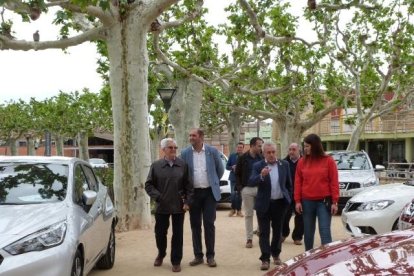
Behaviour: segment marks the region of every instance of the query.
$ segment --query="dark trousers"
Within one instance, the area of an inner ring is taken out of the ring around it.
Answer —
[[[231,208],[234,210],[240,211],[241,209],[242,201],[240,192],[235,190],[236,182],[234,181],[229,182],[231,183]]]
[[[288,237],[290,233],[290,230],[289,223],[293,213],[295,214],[294,221],[294,228],[292,234],[292,239],[295,240],[302,240],[304,233],[303,218],[302,214],[297,213],[295,210],[295,206],[291,205],[289,209],[287,210],[284,221],[283,225],[282,236],[284,237]]]
[[[201,239],[202,230],[201,228],[202,222],[204,227],[204,237],[206,249],[206,258],[214,258],[215,254],[215,225],[214,225],[216,218],[216,207],[217,203],[212,193],[211,188],[203,189],[194,188],[193,202],[190,208],[190,221],[192,232],[193,250],[195,258],[203,258],[202,237]]]
[[[281,244],[282,228],[284,217],[288,207],[288,203],[283,199],[279,199],[277,200],[271,200],[268,211],[263,213],[256,210],[256,214],[257,214],[260,232],[259,240],[259,244],[261,252],[260,260],[265,261],[270,261],[270,256],[279,257],[281,250]],[[270,228],[272,228],[272,238],[270,243]]]
[[[156,243],[158,250],[159,256],[164,257],[166,256],[167,242],[167,236],[169,225],[169,219],[171,215],[172,221],[172,228],[171,251],[171,263],[174,265],[179,265],[181,262],[183,254],[183,232],[184,216],[184,212],[179,214],[155,214],[155,231]]]

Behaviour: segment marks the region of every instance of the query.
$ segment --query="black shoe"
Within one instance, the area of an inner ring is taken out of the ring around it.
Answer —
[[[261,270],[264,271],[269,269],[270,265],[271,264],[267,261],[262,261],[262,263],[260,267]]]
[[[208,266],[211,267],[216,267],[217,265],[216,260],[215,262],[214,258],[208,258],[207,261]]]
[[[165,257],[160,257],[162,256],[158,255],[155,260],[154,262],[154,266],[155,266],[157,267],[162,265],[163,261],[163,258]]]
[[[196,258],[198,257],[195,258],[191,261],[190,261],[189,265],[191,266],[195,266],[201,264],[205,263],[204,262],[203,258]]]
[[[179,265],[173,265],[172,268],[172,272],[181,272],[181,266]]]

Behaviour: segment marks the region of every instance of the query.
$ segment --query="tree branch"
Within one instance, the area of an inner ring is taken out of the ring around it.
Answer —
[[[85,32],[79,35],[69,38],[62,39],[54,41],[33,42],[29,42],[24,40],[14,40],[10,39],[6,36],[0,35],[0,49],[3,50],[11,49],[12,50],[21,50],[25,51],[32,50],[58,49],[64,49],[69,47],[78,45],[87,41],[91,41],[99,39],[105,39],[105,33],[104,35],[105,27],[98,27]]]
[[[293,36],[278,37],[267,34],[265,30],[262,27],[259,22],[256,14],[253,10],[252,8],[247,1],[248,0],[238,0],[243,9],[245,10],[249,18],[250,23],[254,28],[259,39],[263,39],[264,41],[274,45],[279,45],[283,43],[287,43],[291,42],[295,40],[299,41],[310,47],[321,43],[320,41],[316,42],[312,42],[310,43],[305,40],[305,39]]]
[[[362,0],[358,0],[356,1],[352,1],[348,3],[345,4],[341,2],[340,4],[329,4],[325,3],[317,4],[316,9],[324,9],[330,11],[348,10],[352,7],[363,9],[372,10],[379,8],[377,7],[381,7],[380,5],[376,5],[372,6],[364,4],[364,1]]]

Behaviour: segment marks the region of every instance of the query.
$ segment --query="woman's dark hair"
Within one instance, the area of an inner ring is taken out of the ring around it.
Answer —
[[[304,138],[304,142],[311,145],[311,157],[316,157],[325,156],[325,154],[320,137],[318,135],[314,134],[309,134]]]

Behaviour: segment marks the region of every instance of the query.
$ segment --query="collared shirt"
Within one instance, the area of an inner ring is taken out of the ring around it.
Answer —
[[[280,185],[279,178],[278,166],[278,162],[277,161],[273,164],[268,163],[268,168],[269,166],[270,171],[269,175],[271,180],[271,199],[279,199],[283,198],[283,196]]]
[[[194,188],[206,188],[210,187],[210,185],[208,181],[207,170],[206,160],[206,156],[204,144],[203,145],[202,150],[198,153],[192,146],[193,156],[194,178]]]
[[[164,156],[165,161],[169,164],[170,167],[173,167],[174,163],[174,160],[176,159],[171,160],[165,157]]]

